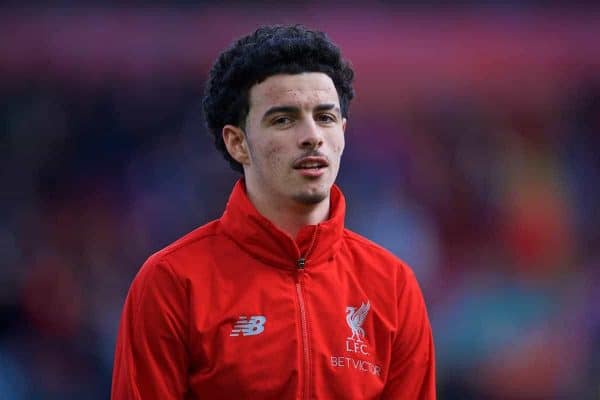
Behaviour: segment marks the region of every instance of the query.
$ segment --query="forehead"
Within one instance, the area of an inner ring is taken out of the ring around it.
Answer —
[[[333,82],[329,76],[324,73],[313,72],[290,75],[288,74],[281,74],[272,76],[251,88],[249,95],[250,110],[259,112],[274,106],[294,106],[302,108],[311,108],[317,105],[325,103],[339,105],[339,98]]]

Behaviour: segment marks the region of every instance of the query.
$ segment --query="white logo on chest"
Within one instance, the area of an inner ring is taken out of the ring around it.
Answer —
[[[362,302],[359,308],[348,306],[346,309],[346,321],[353,334],[346,339],[346,351],[354,353],[360,353],[364,355],[368,355],[367,346],[364,342],[365,336],[365,332],[362,326],[367,316],[370,309],[370,303],[368,300],[367,303]]]
[[[240,334],[243,336],[248,336],[261,334],[265,330],[266,317],[261,315],[256,315],[249,318],[245,316],[241,316],[235,324],[231,331],[230,336],[239,336]]]
[[[336,370],[351,369],[359,372],[373,375],[378,377],[382,377],[382,369],[369,354],[368,349],[368,342],[365,331],[362,327],[368,315],[371,306],[370,301],[365,302],[361,302],[361,306],[357,308],[350,306],[346,307],[346,321],[352,336],[348,336],[345,341],[345,349],[347,353],[343,355],[331,355],[330,360],[330,366]]]

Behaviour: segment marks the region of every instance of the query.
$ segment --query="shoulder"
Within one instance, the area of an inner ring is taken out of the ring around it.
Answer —
[[[176,276],[185,276],[187,269],[205,264],[207,259],[214,253],[219,251],[219,247],[223,246],[226,236],[222,234],[219,220],[214,220],[189,232],[173,242],[149,256],[138,273],[141,274],[154,275],[155,270],[165,270]]]
[[[390,251],[378,244],[359,234],[348,229],[344,229],[343,237],[346,244],[352,251],[363,252],[372,257],[396,264],[405,264],[399,258]]]
[[[377,275],[382,275],[394,279],[402,281],[414,279],[414,274],[410,266],[393,253],[382,246],[355,232],[348,229],[344,229],[344,241],[347,249],[360,264],[364,263],[369,267],[370,273]]]
[[[205,246],[214,238],[219,235],[219,220],[215,220],[197,228],[181,237],[157,252],[152,255],[152,257],[167,257],[177,255],[188,251],[192,251],[199,247]]]

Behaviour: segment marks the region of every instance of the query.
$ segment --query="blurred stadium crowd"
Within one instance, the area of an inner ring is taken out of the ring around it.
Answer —
[[[370,82],[357,63],[358,83],[357,103],[351,106],[347,145],[338,182],[347,196],[347,226],[392,250],[413,267],[424,289],[436,341],[440,399],[600,399],[600,68],[572,74],[550,99],[541,95],[522,103],[516,89],[502,105],[475,88],[429,83],[422,95],[402,102],[396,109],[394,96],[361,102],[361,90]],[[84,68],[73,79],[41,76],[26,71],[18,76],[0,68],[0,132],[2,185],[0,239],[2,266],[0,273],[0,391],[1,399],[105,399],[109,397],[115,338],[122,305],[131,280],[146,257],[192,229],[220,215],[236,177],[214,149],[203,125],[200,104],[206,65],[215,54],[210,54],[192,79],[165,72],[140,79],[99,79]],[[218,49],[235,37],[224,33]],[[353,50],[339,41],[351,60]],[[551,75],[538,77],[540,81],[552,81]]]

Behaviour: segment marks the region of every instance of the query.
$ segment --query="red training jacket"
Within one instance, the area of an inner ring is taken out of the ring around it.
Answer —
[[[120,324],[114,364],[112,400],[231,399],[436,399],[433,339],[423,297],[412,271],[388,251],[344,228],[345,200],[337,186],[332,187],[330,219],[317,225],[303,227],[295,241],[257,212],[246,196],[244,183],[242,179],[237,183],[221,218],[195,230],[149,258],[134,279],[126,300]]]

